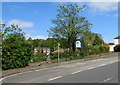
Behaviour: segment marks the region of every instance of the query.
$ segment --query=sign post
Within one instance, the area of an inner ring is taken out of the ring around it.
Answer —
[[[58,42],[58,64],[59,62],[59,48],[60,44]]]
[[[81,44],[80,40],[77,40],[75,43],[75,51],[76,49],[75,54],[76,54],[77,49],[78,51],[81,49],[78,50],[79,49],[77,48],[81,48]]]
[[[81,48],[81,43],[78,39],[75,44],[76,49],[77,48]]]

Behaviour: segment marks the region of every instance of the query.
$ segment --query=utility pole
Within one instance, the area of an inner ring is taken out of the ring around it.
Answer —
[[[58,64],[59,62],[59,48],[60,44],[58,42]]]

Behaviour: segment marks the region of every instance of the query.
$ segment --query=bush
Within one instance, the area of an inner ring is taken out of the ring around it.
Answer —
[[[22,34],[16,33],[14,34],[9,34],[5,40],[4,39],[2,46],[3,44],[2,51],[2,69],[5,70],[10,69],[19,68],[27,66],[28,62],[29,63],[32,53],[31,48],[31,44],[25,40],[25,38]]]
[[[37,53],[34,57],[33,55],[32,61],[33,59],[33,62],[37,62],[46,61],[47,55],[43,53]]]
[[[108,52],[109,52],[109,48],[111,47],[107,46],[100,46],[100,48],[99,48],[101,52],[101,53]]]
[[[70,58],[70,56],[69,52],[65,52],[63,53],[59,53],[59,57],[62,59],[66,59]],[[58,53],[57,52],[55,53],[51,53],[50,58],[53,60],[58,58]]]
[[[99,48],[101,53],[102,53],[106,52],[106,48],[104,46],[100,46]]]
[[[81,56],[83,57],[89,55],[88,52],[88,50],[82,50],[80,53]]]
[[[114,48],[115,53],[116,52],[120,52],[120,45],[116,45]]]

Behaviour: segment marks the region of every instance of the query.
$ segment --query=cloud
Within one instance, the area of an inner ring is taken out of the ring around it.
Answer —
[[[104,39],[104,42],[107,43],[114,43],[114,40],[108,40]]]
[[[4,2],[118,2],[120,0],[1,0]]]
[[[40,35],[36,36],[33,36],[29,34],[27,34],[25,35],[26,39],[27,39],[31,37],[33,39],[43,39],[45,40],[49,37],[45,36],[40,36],[42,35],[38,36]]]
[[[93,12],[98,12],[96,13],[101,12],[107,12],[114,11],[118,9],[117,3],[109,2],[92,2],[88,3],[89,8],[90,6],[90,11]]]
[[[3,24],[4,23],[3,20],[0,20],[0,24]]]
[[[22,21],[22,20],[13,19],[13,20],[8,21],[8,24],[6,25],[10,26],[12,24],[18,25],[19,27],[24,28],[33,27],[34,24],[31,22]]]
[[[45,36],[33,36],[32,39],[47,39],[49,37]]]

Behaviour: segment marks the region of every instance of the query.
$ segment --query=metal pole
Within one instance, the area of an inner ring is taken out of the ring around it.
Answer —
[[[59,43],[58,45],[58,64],[59,62]]]

